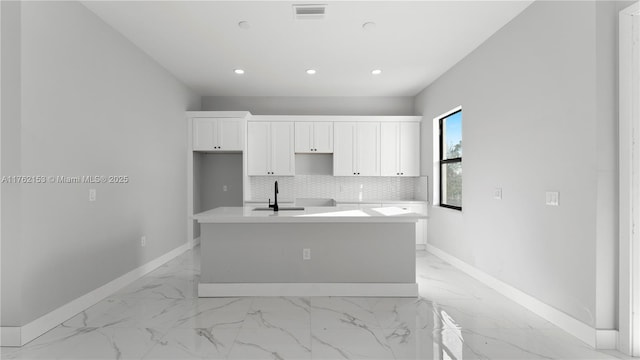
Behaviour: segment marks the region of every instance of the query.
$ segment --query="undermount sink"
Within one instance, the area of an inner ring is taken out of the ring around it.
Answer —
[[[334,199],[328,198],[296,198],[294,203],[298,206],[303,206],[324,207],[331,207],[336,206],[336,203]]]
[[[279,211],[301,211],[306,209],[303,207],[279,207]],[[254,208],[253,211],[273,211],[273,208],[265,207],[256,207],[258,208]]]

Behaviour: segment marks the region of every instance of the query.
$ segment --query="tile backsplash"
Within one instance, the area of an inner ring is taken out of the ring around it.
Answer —
[[[278,180],[279,188],[278,198],[283,201],[298,198],[332,198],[336,200],[360,200],[360,193],[362,193],[361,200],[415,200],[421,188],[421,181],[427,181],[421,177],[417,178],[387,177],[336,177],[329,175],[297,175],[292,177],[272,177],[256,176],[249,177],[249,183],[251,194],[251,199],[261,201],[273,197],[274,181]]]

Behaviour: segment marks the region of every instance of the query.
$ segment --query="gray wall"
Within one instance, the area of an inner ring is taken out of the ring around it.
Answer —
[[[127,175],[131,181],[127,184],[57,184],[3,185],[3,194],[17,192],[19,198],[12,204],[4,196],[2,206],[15,205],[12,209],[20,218],[17,231],[5,235],[6,213],[3,208],[2,249],[17,247],[21,255],[19,262],[2,263],[2,273],[20,281],[19,304],[3,301],[2,326],[23,325],[185,243],[186,175],[186,110],[199,110],[200,99],[141,51],[77,2],[22,2],[20,19],[14,30],[19,30],[21,78],[9,91],[20,98],[21,106],[16,126],[5,126],[6,117],[2,113],[2,136],[19,139],[19,169],[17,174],[8,173],[3,160],[3,175]],[[97,202],[88,202],[88,188],[97,188]],[[142,234],[147,236],[147,247],[139,246]],[[7,293],[3,280],[3,296]]]
[[[463,106],[463,140],[464,146],[463,213],[434,206],[430,213],[428,241],[435,246],[593,327],[608,329],[616,328],[617,238],[616,138],[617,11],[631,2],[536,2],[416,97],[416,111],[423,115],[422,173],[433,176],[432,118],[459,105]],[[545,191],[560,191],[560,207],[545,206]],[[495,187],[503,188],[503,200],[494,200],[492,194]]]
[[[200,168],[193,174],[199,176],[199,208],[198,212],[207,210],[222,206],[243,206],[243,182],[242,153],[225,153],[217,154],[197,153],[198,160],[193,164]],[[222,189],[225,185],[228,187],[226,192]]]
[[[201,281],[205,283],[415,283],[416,278],[415,251],[415,223],[330,223],[268,223],[202,224],[201,253],[202,260]],[[304,248],[311,249],[311,259],[303,260],[301,255]]]
[[[3,1],[0,3],[1,11],[0,28],[1,80],[0,149],[2,175],[9,174],[21,174],[21,167],[20,158],[21,150],[20,123],[21,114],[20,99],[21,88],[20,77],[21,72],[20,55],[20,3]],[[20,314],[19,309],[21,298],[21,277],[15,275],[21,264],[20,242],[15,240],[20,238],[21,213],[20,209],[21,187],[4,183],[1,190],[0,248],[1,264],[1,313],[2,325],[6,324],[15,325],[20,323]]]
[[[414,97],[409,97],[202,97],[202,110],[217,111],[248,111],[255,115],[414,115]]]

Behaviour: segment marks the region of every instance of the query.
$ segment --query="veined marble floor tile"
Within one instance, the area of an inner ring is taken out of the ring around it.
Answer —
[[[420,250],[416,256],[416,272],[421,298],[284,297],[278,298],[196,298],[200,265],[198,246],[129,285],[117,293],[82,312],[21,348],[0,348],[0,358],[5,359],[242,359],[454,359],[459,360],[490,359],[530,360],[545,359],[588,360],[615,359],[632,360],[616,351],[595,351],[582,342],[431,254]]]
[[[98,319],[106,314],[113,306],[117,305],[121,300],[113,298],[108,298],[101,301],[64,322],[62,325],[66,327],[86,327],[99,326]]]
[[[147,327],[162,330],[166,330],[173,326],[192,306],[193,300],[142,299],[134,298],[128,298],[126,299],[117,299],[116,303],[101,315],[87,322],[88,325],[94,327],[112,327],[116,328]]]
[[[427,299],[435,302],[439,302],[450,299],[467,300],[491,300],[503,298],[497,292],[481,284],[476,280],[465,274],[460,273],[449,277],[442,277],[433,273],[427,274],[423,274],[417,273],[416,280],[419,285],[419,295]]]
[[[554,328],[554,325],[526,309],[520,306],[515,306],[510,300],[506,299],[501,301],[469,300],[463,300],[449,299],[438,303],[434,303],[434,311],[437,317],[442,321],[443,314],[447,314],[450,318],[454,319],[456,325],[462,328],[510,328],[533,329]],[[435,321],[434,328],[438,328],[438,320]]]
[[[252,303],[252,298],[198,298],[192,303],[191,308],[180,317],[173,327],[182,328],[238,328],[242,326]]]
[[[595,351],[580,341],[572,338],[567,334],[560,330],[509,329],[477,329],[471,330],[463,329],[460,336],[463,342],[463,358],[524,360],[537,359],[567,359],[583,360],[612,359],[609,355]],[[444,334],[440,337],[434,331],[434,339],[444,345],[447,338]]]
[[[311,300],[311,329],[349,329],[372,328],[379,328],[380,326],[367,298],[339,297],[313,297]]]
[[[308,328],[299,329],[293,328],[242,328],[238,334],[228,357],[230,359],[273,359],[277,360],[292,359],[311,359],[311,335]]]
[[[240,329],[241,328],[226,328],[222,329],[204,328],[174,328],[145,355],[144,359],[225,359],[232,347]]]
[[[145,282],[141,285],[134,283],[130,285],[113,295],[112,297],[121,298],[159,299],[192,299],[197,297],[198,278],[194,275],[182,277],[176,277],[175,274],[168,273],[161,276],[153,277],[148,277]]]
[[[434,306],[432,302],[426,299],[420,297],[418,298],[370,298],[369,301],[371,309],[375,316],[380,327],[383,328],[396,328],[400,326],[410,326],[414,328],[433,328],[434,324]]]
[[[134,328],[121,329],[107,328],[66,328],[61,326],[52,330],[21,350],[20,352],[8,355],[6,359],[139,359],[152,348],[159,339],[159,334],[152,329]]]
[[[247,314],[243,327],[246,328],[310,328],[311,307],[309,298],[287,297],[261,297],[254,298],[250,309]]]
[[[312,359],[394,359],[393,351],[386,339],[382,329],[363,328],[357,329],[342,329],[312,330]]]

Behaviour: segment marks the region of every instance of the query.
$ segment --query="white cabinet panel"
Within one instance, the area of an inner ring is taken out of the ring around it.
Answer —
[[[247,172],[249,176],[274,175],[287,176],[294,175],[294,127],[293,122],[249,122],[248,127],[247,162],[248,160]]]
[[[247,159],[248,163],[247,170],[249,176],[263,175],[267,175],[270,171],[271,166],[270,162],[271,158],[270,137],[270,123],[266,122],[248,122],[247,141]]]
[[[295,122],[295,153],[304,153],[311,152],[313,148],[313,122]]]
[[[236,119],[227,118],[223,118],[218,120],[218,137],[219,149],[225,151],[239,151],[243,150],[244,129],[243,122]]]
[[[271,122],[271,175],[294,175],[294,122]]]
[[[314,152],[321,153],[333,153],[333,122],[313,122],[313,128]]]
[[[217,123],[216,119],[212,118],[194,118],[193,121],[193,150],[201,151],[204,150],[213,150],[216,145],[217,139],[217,133],[216,129]]]
[[[400,122],[398,123],[381,123],[381,176],[420,176],[420,124],[416,122]]]
[[[398,176],[400,172],[399,170],[400,154],[400,147],[399,143],[400,139],[400,124],[398,123],[385,122],[381,124],[381,176]]]
[[[334,176],[355,176],[355,169],[355,123],[346,122],[336,123],[334,125],[334,154],[333,158]]]
[[[193,118],[193,150],[198,151],[243,151],[243,136],[244,134],[243,121],[235,118]]]
[[[402,176],[420,176],[420,123],[416,122],[402,122],[400,125],[400,154],[399,158],[400,168],[400,172]]]
[[[311,122],[301,121],[295,123],[295,153],[333,153],[333,122]]]
[[[356,173],[360,176],[380,176],[380,158],[379,154],[380,150],[379,142],[380,136],[380,123],[374,122],[369,123],[358,123],[356,127]]]
[[[362,122],[358,123],[352,122],[337,123],[334,123],[334,176],[376,176],[380,175],[379,150],[380,123],[374,122]]]

